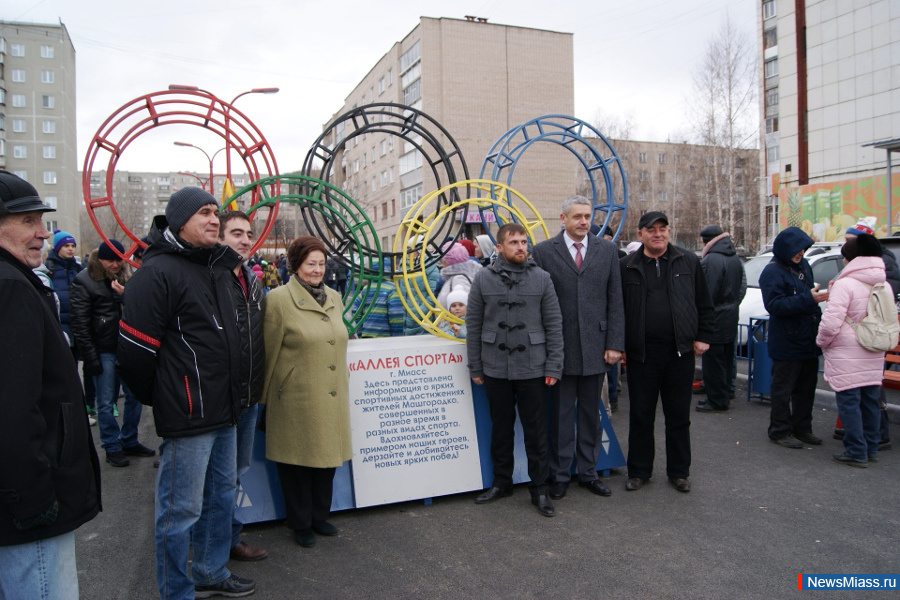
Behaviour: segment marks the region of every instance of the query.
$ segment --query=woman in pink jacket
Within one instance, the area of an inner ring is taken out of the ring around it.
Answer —
[[[881,243],[871,235],[863,234],[847,241],[841,250],[846,265],[831,287],[829,300],[818,329],[817,345],[823,349],[825,360],[824,378],[835,391],[839,415],[844,425],[844,453],[832,455],[835,461],[852,466],[866,468],[869,461],[877,461],[880,420],[879,396],[884,362],[884,353],[868,351],[857,342],[854,329],[846,321],[846,317],[858,323],[866,316],[869,297],[874,284],[886,281]]]

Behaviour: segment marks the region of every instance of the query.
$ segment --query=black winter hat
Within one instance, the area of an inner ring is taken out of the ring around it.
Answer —
[[[101,243],[98,249],[98,258],[105,260],[120,260],[122,257],[113,250],[110,246],[114,247],[116,249],[124,256],[124,247],[118,240],[110,239],[108,244],[105,242]]]
[[[42,202],[37,191],[30,183],[14,174],[7,171],[0,170],[0,215],[29,212],[33,211],[50,212],[57,210]]]
[[[849,238],[841,248],[841,253],[843,257],[850,261],[860,256],[879,257],[883,256],[883,250],[880,242],[872,235],[861,233],[855,238]]]
[[[717,225],[708,225],[700,231],[700,236],[704,243],[707,243],[714,238],[722,234],[723,232],[722,228]]]
[[[191,187],[185,187],[172,194],[167,205],[165,214],[169,227],[173,233],[177,234],[189,219],[201,208],[209,204],[219,205],[214,196],[201,188]]]

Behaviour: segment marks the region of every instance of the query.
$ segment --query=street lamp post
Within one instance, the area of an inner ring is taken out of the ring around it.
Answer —
[[[234,97],[225,107],[224,114],[226,131],[229,131],[230,119],[230,111],[233,104],[240,98],[245,95],[252,94],[273,94],[279,92],[279,88],[275,87],[267,87],[263,88],[255,88],[241,93]],[[195,86],[173,84],[168,86],[168,89],[174,91],[183,91],[202,92],[216,98],[216,95],[208,91]],[[226,134],[225,139],[226,161],[226,177],[231,181],[231,155],[230,151],[231,145],[230,136]],[[177,145],[197,147],[190,144],[180,144],[176,142]],[[212,165],[211,168],[210,186],[213,186],[212,180]],[[211,158],[209,163],[212,164]]]
[[[190,143],[176,141],[172,143],[177,146],[194,148],[202,152],[206,157],[209,163],[209,177],[208,182],[210,187],[209,192],[215,196],[214,181],[214,159],[221,151],[225,150],[227,146],[219,149],[211,156],[202,148]]]

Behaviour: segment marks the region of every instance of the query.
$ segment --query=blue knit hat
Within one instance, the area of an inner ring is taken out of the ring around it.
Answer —
[[[64,231],[57,231],[53,237],[52,242],[54,251],[58,253],[62,246],[69,243],[75,244],[77,245],[75,238],[68,232]]]

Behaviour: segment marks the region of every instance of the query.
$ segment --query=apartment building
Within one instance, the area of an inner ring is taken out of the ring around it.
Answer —
[[[46,202],[56,207],[56,212],[46,214],[47,228],[78,232],[82,201],[76,143],[75,50],[65,25],[51,25],[0,21],[0,168],[13,172],[32,183]]]
[[[759,197],[757,181],[758,149],[737,149],[730,156],[724,148],[692,144],[609,139],[626,172],[629,198],[626,219],[619,240],[621,244],[637,239],[637,225],[641,215],[649,211],[661,210],[669,216],[672,243],[693,250],[703,248],[698,233],[706,225],[717,224],[730,233],[736,246],[748,252],[756,251],[759,246]],[[578,193],[590,196],[590,187],[585,173],[579,170],[576,185]],[[605,147],[599,138],[589,138],[590,143],[601,150]],[[623,195],[622,187],[616,187],[616,203],[621,203]],[[618,227],[620,215],[614,215],[611,224],[614,230]]]
[[[461,19],[422,17],[416,27],[391,47],[347,97],[324,129],[334,131],[329,142],[333,149],[344,143],[339,165],[330,175],[330,182],[342,188],[365,209],[376,228],[383,247],[391,248],[403,216],[419,199],[436,188],[434,178],[421,153],[410,143],[386,133],[354,135],[330,126],[343,113],[368,104],[386,102],[403,104],[424,112],[443,126],[458,144],[467,164],[470,178],[477,177],[485,157],[495,141],[512,127],[546,114],[573,114],[574,108],[573,34],[494,24],[472,17]],[[537,206],[543,216],[558,215],[559,202],[572,191],[572,160],[568,152],[548,144],[535,144],[516,170],[512,187]],[[470,215],[470,233],[478,233],[482,226],[477,215]],[[447,139],[435,130],[444,145]]]
[[[872,145],[900,138],[900,71],[897,66],[900,55],[900,4],[890,0],[837,1],[833,0],[760,0],[759,22],[761,75],[760,104],[765,117],[759,132],[763,148],[762,167],[766,175],[767,214],[766,223],[768,239],[787,226],[799,226],[821,242],[843,239],[843,232],[861,216],[876,216],[878,236],[888,234],[886,149]],[[900,199],[894,197],[893,208],[895,227]],[[900,187],[900,175],[894,173],[891,188]],[[900,143],[894,143],[895,150],[900,150]]]

